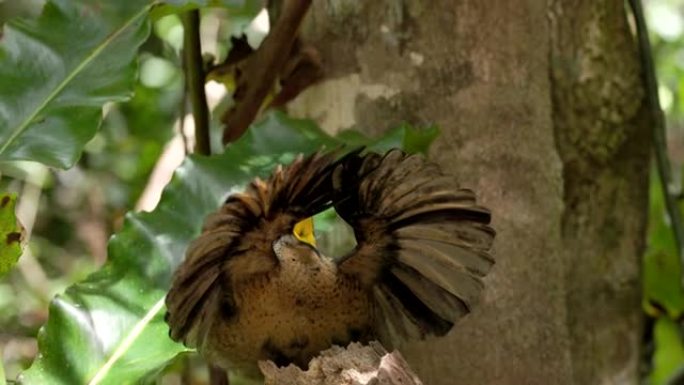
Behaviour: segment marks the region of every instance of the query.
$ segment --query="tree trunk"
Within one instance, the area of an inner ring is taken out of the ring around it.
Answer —
[[[429,154],[478,194],[482,203],[493,210],[493,224],[498,233],[494,253],[498,263],[488,278],[483,304],[444,338],[399,348],[425,384],[547,385],[552,384],[636,384],[641,330],[639,268],[645,233],[650,138],[635,43],[628,27],[623,0],[552,1],[530,0],[437,0],[315,1],[304,28],[305,39],[321,50],[327,80],[303,93],[290,109],[292,113],[315,118],[330,132],[355,126],[373,135],[404,121],[418,125],[436,123],[443,130]]]

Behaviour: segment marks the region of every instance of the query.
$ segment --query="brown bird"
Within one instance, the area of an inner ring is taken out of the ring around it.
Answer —
[[[244,192],[230,196],[219,210],[207,218],[202,234],[189,245],[185,260],[176,272],[166,300],[170,337],[196,349],[212,364],[253,374],[259,360],[271,360],[280,365],[293,363],[305,369],[310,359],[333,344],[345,346],[349,342],[377,339],[387,347],[395,346],[402,341],[446,334],[455,322],[471,310],[483,288],[481,279],[495,262],[488,252],[495,234],[489,224],[490,212],[477,204],[472,190],[460,188],[454,178],[443,173],[438,166],[417,155],[408,155],[399,150],[393,150],[384,155],[356,151],[340,158],[334,153],[318,153],[305,158],[300,156],[289,166],[277,168],[267,181],[255,179]],[[336,260],[323,255],[312,242],[297,234],[302,221],[332,206],[354,230],[357,246],[350,252]]]

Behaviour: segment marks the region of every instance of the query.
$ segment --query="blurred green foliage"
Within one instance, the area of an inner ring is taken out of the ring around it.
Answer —
[[[660,87],[659,94],[662,107],[665,111],[669,120],[681,120],[684,115],[684,20],[681,15],[684,4],[681,0],[650,0],[645,2],[647,19],[651,32],[650,36],[654,52],[657,74]]]
[[[643,306],[648,318],[646,335],[648,340],[646,347],[652,358],[645,382],[654,385],[670,384],[671,379],[684,369],[684,352],[682,320],[684,315],[684,293],[681,282],[681,267],[672,232],[664,206],[661,184],[654,171],[651,180],[648,243],[643,265],[643,283],[644,287]],[[674,167],[680,171],[676,176],[680,185],[684,167],[684,0],[650,0],[644,2],[659,84],[659,97],[666,116],[669,154]]]

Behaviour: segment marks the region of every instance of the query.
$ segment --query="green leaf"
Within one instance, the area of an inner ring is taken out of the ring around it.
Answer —
[[[674,319],[679,318],[684,312],[684,292],[681,287],[681,271],[679,258],[677,253],[672,230],[665,212],[661,186],[654,172],[650,187],[650,203],[649,236],[648,248],[643,259],[643,306],[646,313],[654,317],[666,315]]]
[[[350,145],[363,145],[369,142],[369,138],[366,135],[359,131],[350,129],[340,131],[337,135],[337,138],[344,141]]]
[[[0,160],[35,160],[51,166],[64,168],[71,167],[78,159],[84,146],[94,135],[100,123],[103,103],[126,100],[130,97],[136,74],[135,56],[138,48],[149,34],[148,12],[157,3],[152,1],[121,1],[51,0],[45,4],[42,14],[37,20],[13,20],[5,26],[0,53]]]
[[[663,311],[668,316],[674,319],[679,318],[684,311],[684,295],[680,283],[680,268],[678,258],[676,254],[657,251],[647,253],[644,259],[643,269],[644,301],[645,311],[652,316],[659,316]]]
[[[12,269],[18,260],[23,250],[23,242],[25,235],[24,229],[17,219],[15,214],[16,198],[16,194],[0,194],[0,240],[3,244],[0,247],[0,277]]]
[[[376,151],[385,151],[393,147],[398,147],[402,148],[409,153],[426,153],[430,145],[439,134],[439,130],[437,126],[432,126],[417,128],[413,127],[407,123],[403,123],[390,131],[376,142],[368,147]],[[359,140],[363,142],[364,138],[362,135],[354,132],[344,131],[343,138],[351,144],[357,144]],[[399,146],[395,144],[400,142]]]
[[[237,142],[229,146],[223,154],[211,157],[189,156],[176,172],[172,182],[167,186],[157,209],[151,213],[128,213],[122,231],[113,237],[108,246],[109,259],[105,266],[84,281],[74,285],[52,301],[48,321],[39,334],[38,341],[40,354],[33,365],[19,377],[22,384],[91,384],[131,384],[161,369],[176,355],[187,350],[168,339],[168,330],[163,320],[163,298],[169,287],[172,273],[183,258],[186,245],[199,234],[205,216],[216,209],[230,192],[240,189],[254,177],[267,175],[276,163],[289,162],[299,153],[310,153],[324,146],[335,149],[345,142],[326,134],[310,121],[292,119],[281,113],[272,113],[255,125]],[[400,147],[404,137],[393,132],[393,139],[384,138],[368,144],[372,147]]]
[[[435,125],[430,126],[420,129],[415,129],[405,124],[400,127],[404,129],[404,137],[403,146],[406,151],[414,153],[422,153],[426,154],[429,147],[439,134],[439,128]]]
[[[653,370],[650,375],[651,385],[663,385],[668,383],[668,379],[672,376],[677,369],[684,365],[684,347],[682,343],[679,327],[675,321],[665,318],[661,318],[656,321],[654,328],[655,352],[653,358]]]
[[[171,14],[176,14],[180,13],[201,7],[222,7],[228,9],[232,17],[238,16],[242,17],[251,18],[255,16],[263,7],[263,0],[198,0],[194,1],[180,0],[167,0],[165,4],[155,8],[152,13],[152,17],[156,19]]]

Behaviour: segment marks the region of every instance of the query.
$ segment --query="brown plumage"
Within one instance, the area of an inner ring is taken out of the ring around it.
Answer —
[[[278,167],[267,181],[253,181],[244,193],[232,195],[218,211],[207,218],[202,234],[190,245],[184,262],[176,272],[167,300],[167,320],[172,338],[197,348],[208,360],[216,365],[252,371],[258,360],[270,359],[279,364],[293,363],[305,367],[312,357],[333,344],[344,345],[351,341],[378,339],[388,347],[404,340],[445,335],[457,320],[468,313],[477,300],[482,289],[481,279],[494,263],[488,252],[495,233],[488,225],[491,216],[487,210],[477,205],[472,191],[460,188],[453,178],[442,173],[438,166],[417,155],[407,155],[399,150],[392,150],[383,156],[373,153],[362,155],[358,150],[340,158],[334,153],[318,153],[306,158],[300,157],[287,167]],[[312,246],[296,239],[292,233],[296,223],[331,206],[354,228],[357,245],[350,253],[336,260],[323,256]]]

